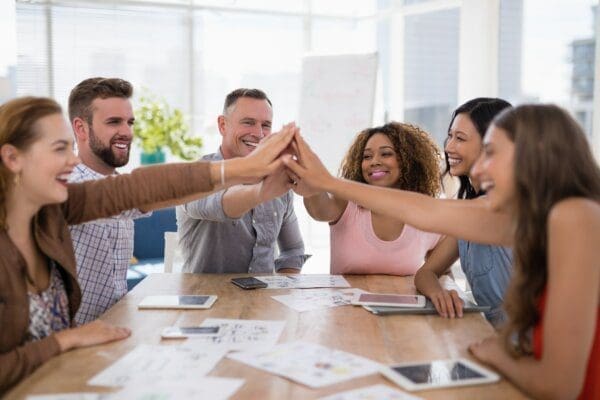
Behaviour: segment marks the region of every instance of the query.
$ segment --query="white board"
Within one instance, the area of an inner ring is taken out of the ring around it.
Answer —
[[[377,53],[364,54],[321,56],[308,56],[303,58],[299,124],[303,134],[311,146],[332,174],[336,175],[342,160],[357,133],[372,126],[377,69]]]

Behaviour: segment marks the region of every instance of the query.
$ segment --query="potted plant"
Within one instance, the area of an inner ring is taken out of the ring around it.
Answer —
[[[141,164],[148,164],[165,162],[165,147],[175,156],[184,160],[193,160],[199,158],[202,139],[188,134],[188,126],[180,109],[170,108],[166,101],[150,94],[145,94],[139,100],[139,108],[135,111],[136,119],[133,129],[134,139],[142,149]]]

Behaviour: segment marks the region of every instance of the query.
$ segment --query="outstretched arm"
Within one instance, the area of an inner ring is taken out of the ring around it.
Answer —
[[[283,160],[287,167],[302,180],[315,189],[333,194],[337,198],[352,201],[377,213],[397,219],[424,231],[435,232],[475,242],[510,246],[512,242],[513,232],[510,216],[504,213],[491,211],[480,201],[450,200],[433,198],[422,194],[395,189],[378,187],[336,178],[331,175],[299,134],[294,135],[297,148],[297,162],[290,156],[284,156]]]
[[[138,168],[131,173],[92,181],[69,185],[69,198],[62,206],[68,223],[72,225],[118,214],[125,210],[136,208],[146,211],[181,204],[183,200],[198,199],[233,185],[258,182],[282,167],[280,155],[288,146],[297,128],[289,123],[277,134],[269,135],[249,156],[216,162],[203,162],[170,164]]]
[[[347,201],[345,200],[337,199],[324,191],[313,196],[304,198],[304,205],[310,216],[317,221],[334,222],[338,221],[341,217],[347,205]]]

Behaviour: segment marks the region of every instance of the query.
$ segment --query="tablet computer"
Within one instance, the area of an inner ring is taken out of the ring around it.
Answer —
[[[161,334],[161,337],[167,339],[174,339],[191,338],[201,336],[210,336],[217,335],[219,331],[220,327],[218,326],[192,326],[188,327],[168,327],[164,329]]]
[[[471,361],[462,358],[458,359],[436,360],[427,362],[415,363],[407,363],[394,365],[382,368],[381,372],[385,377],[407,390],[412,391],[457,386],[473,385],[497,382],[500,378],[497,374]]]
[[[435,307],[431,301],[427,299],[424,308],[404,307],[371,306],[362,306],[367,310],[376,315],[396,315],[400,314],[417,315],[434,315],[438,313]],[[482,312],[486,312],[490,310],[490,306],[481,306],[467,300],[464,300],[463,313]]]
[[[356,305],[400,307],[404,307],[421,308],[425,306],[426,298],[421,295],[411,295],[389,294],[359,293],[352,299],[352,304]]]
[[[215,295],[164,295],[160,296],[146,296],[138,305],[138,309],[208,309],[213,305],[217,298]]]

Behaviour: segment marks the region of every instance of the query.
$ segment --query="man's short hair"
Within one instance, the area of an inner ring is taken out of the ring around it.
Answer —
[[[92,114],[91,104],[97,98],[105,99],[115,97],[128,99],[132,96],[133,90],[131,83],[125,80],[117,78],[108,78],[97,77],[86,79],[73,88],[69,96],[68,109],[70,121],[77,117],[84,119],[90,124],[92,123]]]
[[[227,113],[228,108],[235,104],[238,99],[242,97],[247,97],[256,99],[261,100],[266,100],[272,108],[272,104],[270,100],[267,96],[262,90],[258,89],[239,88],[235,90],[228,94],[225,100],[223,110],[223,114]]]

